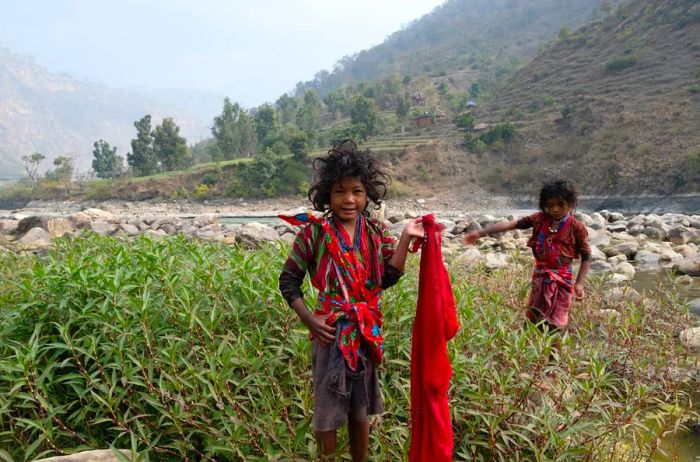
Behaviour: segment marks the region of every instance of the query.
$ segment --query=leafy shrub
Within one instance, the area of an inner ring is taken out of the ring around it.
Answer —
[[[202,184],[208,186],[212,186],[216,184],[218,180],[217,175],[213,173],[208,173],[203,176],[203,177],[201,181]]]
[[[605,70],[608,72],[618,72],[633,66],[637,64],[637,57],[633,55],[626,55],[613,58],[607,61],[605,65]]]
[[[461,113],[454,118],[454,123],[459,130],[466,131],[473,130],[475,122],[475,117],[473,111],[466,111]]]
[[[207,184],[202,184],[197,185],[193,188],[192,195],[196,200],[202,200],[210,198],[212,194],[212,192]]]
[[[289,247],[282,245],[250,251],[171,236],[156,242],[144,236],[133,241],[88,234],[77,238],[61,238],[43,259],[0,252],[0,326],[0,446],[4,459],[29,460],[73,450],[114,446],[139,450],[144,460],[314,460],[318,453],[312,429],[312,397],[310,347],[306,332],[279,294],[276,280]],[[602,281],[591,278],[585,302],[575,305],[571,328],[555,348],[556,338],[522,322],[522,302],[528,290],[531,265],[516,258],[509,268],[488,272],[481,268],[463,271],[458,261],[449,261],[462,332],[448,345],[454,369],[449,398],[455,432],[455,460],[602,460],[649,460],[657,447],[659,436],[689,415],[684,395],[670,376],[693,360],[676,342],[673,334],[691,322],[673,287],[659,287],[650,303],[624,300],[614,306],[616,318],[603,317],[598,310],[605,305]],[[417,261],[412,257],[401,283],[387,292],[384,307],[386,355],[379,369],[387,414],[372,421],[369,452],[379,460],[403,460],[409,445],[411,329],[415,311]]]

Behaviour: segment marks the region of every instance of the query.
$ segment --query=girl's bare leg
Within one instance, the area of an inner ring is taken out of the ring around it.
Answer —
[[[350,444],[350,450],[353,462],[366,462],[367,460],[369,433],[369,421],[359,421],[348,415],[348,429]]]
[[[337,434],[335,430],[330,430],[332,431],[317,432],[316,435],[320,448],[321,461],[326,462],[332,462],[336,459],[334,457],[337,451]]]

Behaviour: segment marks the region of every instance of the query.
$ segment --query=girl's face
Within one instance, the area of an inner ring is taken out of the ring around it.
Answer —
[[[572,205],[560,198],[555,197],[551,197],[546,200],[545,205],[545,210],[548,215],[555,220],[559,220],[563,218],[567,213],[571,211]]]
[[[351,177],[349,178],[344,178],[334,184],[331,189],[330,200],[330,206],[332,211],[341,221],[345,225],[350,225],[354,223],[358,216],[366,207],[368,203],[368,199],[365,187],[359,177]]]

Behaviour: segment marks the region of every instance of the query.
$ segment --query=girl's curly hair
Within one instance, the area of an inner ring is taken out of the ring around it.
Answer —
[[[345,178],[360,178],[365,188],[368,198],[378,207],[387,191],[387,185],[391,180],[389,175],[379,169],[379,164],[376,158],[368,151],[363,152],[358,150],[357,144],[353,140],[346,139],[329,150],[327,156],[314,159],[313,166],[315,172],[313,185],[309,188],[308,197],[313,205],[315,210],[325,212],[330,206],[330,196],[333,185]]]
[[[577,189],[573,183],[567,180],[562,179],[558,179],[553,181],[545,183],[542,188],[539,197],[539,206],[540,210],[545,211],[547,200],[551,198],[558,198],[569,204],[572,208],[575,207],[578,201],[578,193]]]

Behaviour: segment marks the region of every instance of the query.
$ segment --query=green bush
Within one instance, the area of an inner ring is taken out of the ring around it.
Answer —
[[[131,242],[88,233],[78,238],[60,238],[44,258],[0,253],[0,406],[0,449],[4,460],[30,460],[69,451],[115,446],[140,451],[145,461],[186,460],[314,460],[318,455],[312,429],[312,385],[310,379],[310,346],[306,331],[278,293],[277,278],[289,248],[283,244],[250,251],[171,236],[155,241],[143,236]],[[598,310],[605,305],[602,282],[589,280],[586,302],[574,305],[571,328],[555,349],[555,337],[523,324],[522,303],[529,286],[531,264],[516,258],[510,268],[488,272],[481,268],[467,270],[449,259],[461,330],[449,346],[454,371],[449,396],[455,434],[455,459],[480,461],[591,460],[649,460],[661,435],[689,414],[685,397],[670,377],[689,363],[688,351],[678,346],[673,335],[692,321],[672,287],[660,286],[649,303],[625,300],[614,306],[617,317],[603,317]],[[387,414],[371,422],[370,455],[375,460],[404,460],[409,445],[411,329],[415,311],[417,284],[417,259],[411,256],[403,281],[386,293],[384,308],[385,358],[379,369]]]
[[[610,73],[614,72],[618,72],[633,66],[637,64],[637,57],[633,55],[624,55],[613,58],[606,62],[605,66],[605,70]]]

